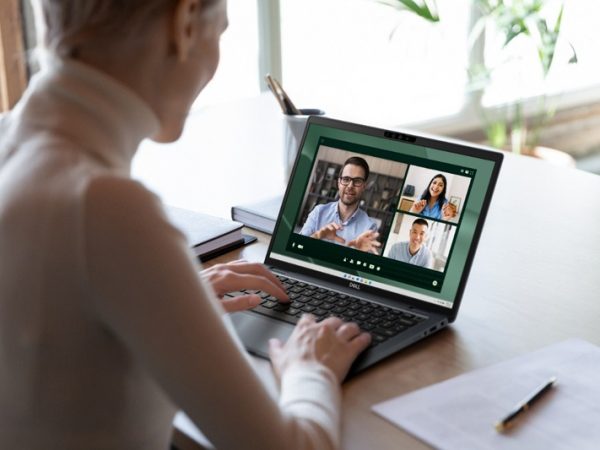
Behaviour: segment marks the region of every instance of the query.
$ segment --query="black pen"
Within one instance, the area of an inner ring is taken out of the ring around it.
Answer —
[[[516,406],[514,410],[504,417],[503,419],[496,423],[495,427],[498,432],[503,432],[512,426],[515,420],[525,412],[539,399],[547,392],[548,392],[556,382],[556,377],[552,377],[546,382],[538,387]]]

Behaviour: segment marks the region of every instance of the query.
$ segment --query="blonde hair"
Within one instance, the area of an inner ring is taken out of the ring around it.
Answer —
[[[42,21],[42,31],[40,41],[47,50],[61,55],[70,54],[76,51],[77,46],[91,36],[128,38],[143,30],[144,26],[177,5],[177,0],[32,0],[40,3],[36,6],[38,23]],[[221,0],[203,0],[201,5],[205,8]]]

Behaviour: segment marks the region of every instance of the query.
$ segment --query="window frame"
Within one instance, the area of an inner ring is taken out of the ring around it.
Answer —
[[[0,112],[8,111],[17,103],[25,89],[27,82],[27,71],[24,44],[23,22],[20,1],[18,0],[3,0],[0,4]]]
[[[258,19],[259,69],[260,91],[265,93],[268,89],[264,76],[269,73],[278,80],[282,81],[281,29],[281,23],[280,0],[257,0]]]

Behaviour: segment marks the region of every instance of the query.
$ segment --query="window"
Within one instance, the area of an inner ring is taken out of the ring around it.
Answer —
[[[483,106],[494,106],[518,99],[543,95],[563,96],[574,92],[599,86],[600,80],[600,61],[597,56],[597,50],[600,45],[600,33],[596,25],[596,20],[600,15],[600,3],[592,0],[585,0],[574,2],[565,2],[561,30],[553,63],[545,81],[540,65],[536,57],[537,50],[530,39],[516,39],[506,47],[505,52],[499,52],[498,37],[486,36],[489,43],[486,47],[486,57],[494,64],[500,62],[501,68],[497,71],[483,98]],[[560,1],[548,1],[542,11],[550,25],[554,24],[560,9]],[[567,64],[572,54],[571,45],[575,50],[579,61],[575,64]]]
[[[0,4],[0,112],[10,109],[19,99],[26,85],[26,73],[25,60],[23,54],[23,40],[21,24],[21,15],[20,2],[17,0],[3,0]]]
[[[258,95],[260,91],[259,82],[259,62],[258,17],[257,5],[256,1],[240,0],[228,0],[228,11],[229,27],[222,36],[220,45],[221,51],[221,57],[218,69],[212,81],[201,93],[193,105],[192,110],[198,110],[207,105]]]
[[[281,11],[283,77],[286,88],[299,107],[320,107],[330,114],[354,120],[396,125],[456,113],[462,109],[467,74],[465,70],[468,61],[467,34],[470,8],[468,0],[438,2],[443,20],[437,24],[431,24],[406,11],[399,11],[373,0],[282,0]]]
[[[259,53],[257,3],[246,0],[228,0],[228,5],[230,26],[223,36],[221,43],[221,62],[213,80],[201,94],[194,104],[192,110],[197,110],[208,105],[256,95],[260,92],[259,77]],[[9,83],[11,106],[19,98],[26,84],[26,61],[31,63],[30,72],[34,73],[37,69],[36,61],[32,57],[29,62],[24,55],[24,48],[31,49],[36,45],[35,25],[29,0],[2,0],[0,7],[0,29],[3,38],[0,42],[4,43],[0,52],[0,100],[6,99],[5,84]],[[11,55],[19,55],[18,66],[7,57]],[[1,55],[5,55],[9,62],[4,67]],[[23,17],[23,28],[19,27]],[[1,77],[5,75],[8,81]]]
[[[469,62],[468,34],[472,23],[473,0],[437,1],[441,23],[431,24],[406,11],[396,10],[375,0],[228,0],[230,26],[222,37],[220,66],[213,80],[194,103],[193,111],[208,105],[257,95],[261,90],[263,72],[279,73],[284,86],[298,107],[323,109],[331,116],[387,126],[407,125],[425,128],[427,123],[445,124],[443,132],[451,132],[452,127],[475,128],[481,125],[472,103],[478,97],[469,95],[467,69]],[[600,3],[590,0],[565,3],[561,43],[555,59],[563,61],[570,50],[569,43],[576,49],[579,61],[576,65],[556,64],[544,83],[534,61],[528,65],[519,64],[523,54],[533,50],[518,43],[511,47],[513,63],[496,72],[482,99],[484,107],[496,107],[524,95],[529,97],[547,93],[557,96],[563,105],[589,103],[600,99],[600,61],[594,53],[600,45],[600,30],[593,21],[600,15]],[[18,53],[19,30],[13,17],[19,9],[20,0],[4,0],[0,7],[0,29],[2,33],[3,69],[0,81],[0,95],[18,97],[24,84],[22,64],[13,65],[7,55]],[[497,58],[487,36],[486,58]],[[548,0],[550,11],[556,13],[560,0]],[[29,48],[34,35],[28,25],[27,39]],[[13,49],[6,49],[12,39]],[[22,0],[24,6],[30,0]]]
[[[281,0],[282,51],[284,86],[299,107],[320,107],[329,114],[347,119],[393,125],[427,126],[437,131],[452,132],[452,128],[481,128],[475,103],[480,100],[468,86],[469,59],[481,57],[474,52],[469,56],[468,36],[472,23],[473,0],[437,1],[441,22],[433,25],[406,11],[395,10],[375,0]],[[566,2],[555,64],[544,82],[534,49],[515,41],[510,53],[494,54],[493,36],[486,36],[485,60],[504,58],[511,60],[496,71],[482,99],[483,107],[498,107],[519,98],[548,94],[555,97],[547,106],[571,106],[600,99],[600,61],[594,53],[600,44],[600,30],[593,21],[600,15],[600,3],[589,0]],[[558,0],[547,0],[548,22],[553,23],[562,2]],[[579,63],[569,65],[570,44],[576,49]]]

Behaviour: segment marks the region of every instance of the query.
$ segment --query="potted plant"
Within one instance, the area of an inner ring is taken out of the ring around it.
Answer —
[[[471,31],[470,42],[480,41],[485,45],[486,36],[497,36],[491,45],[496,45],[497,62],[488,62],[484,54],[481,63],[473,65],[469,70],[471,85],[483,93],[493,80],[494,72],[506,64],[514,62],[514,58],[509,55],[512,46],[522,41],[530,53],[524,57],[531,57],[536,61],[541,74],[540,81],[545,83],[551,70],[557,62],[555,57],[561,29],[564,5],[561,1],[555,20],[551,22],[547,19],[548,15],[547,6],[554,2],[543,0],[473,0],[481,16]],[[489,145],[500,148],[509,148],[515,153],[531,153],[538,143],[541,129],[554,115],[556,109],[547,105],[547,97],[543,94],[539,99],[537,109],[528,120],[524,112],[525,96],[519,97],[492,113],[486,113],[482,107],[482,113],[486,126],[486,133]],[[578,62],[574,48],[570,46],[571,53],[567,63],[572,64]]]
[[[514,45],[522,45],[527,51],[521,59],[534,59],[538,68],[541,82],[545,83],[551,70],[557,63],[555,56],[560,35],[564,6],[563,2],[540,0],[471,0],[479,19],[474,21],[469,36],[470,49],[475,62],[468,68],[469,78],[468,89],[476,103],[483,121],[488,144],[501,149],[511,149],[514,153],[533,154],[539,141],[541,128],[554,116],[555,109],[549,106],[545,95],[540,96],[533,114],[526,115],[524,109],[527,99],[525,95],[519,96],[512,101],[498,108],[490,109],[483,108],[482,101],[488,88],[493,85],[496,72],[506,69],[508,64],[519,65],[511,53]],[[385,4],[408,11],[432,23],[440,21],[435,0],[381,0]],[[567,63],[572,64],[577,62],[576,50],[570,44],[570,54]],[[553,20],[549,20],[551,6],[556,7],[557,12]],[[495,55],[495,59],[489,58],[489,53]]]

